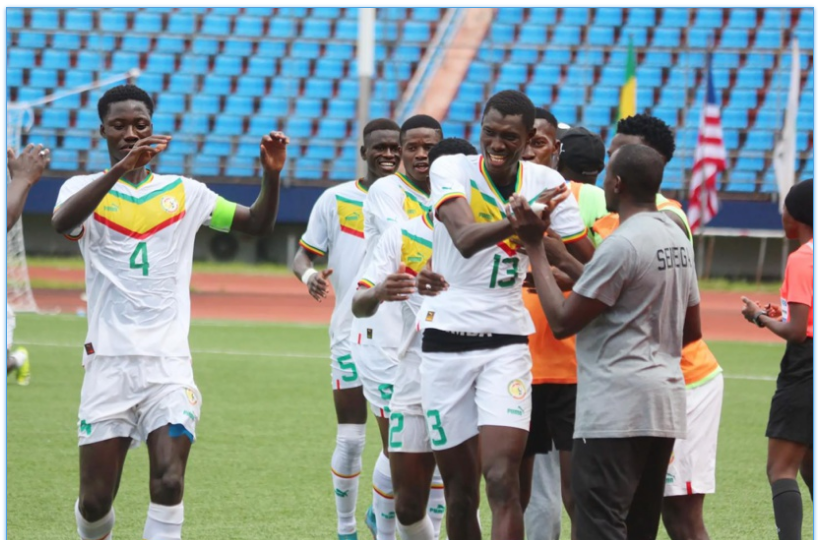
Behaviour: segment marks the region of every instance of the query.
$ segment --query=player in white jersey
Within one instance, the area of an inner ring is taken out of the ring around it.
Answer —
[[[533,332],[533,324],[523,304],[521,287],[529,259],[519,251],[504,209],[510,195],[516,192],[534,201],[547,191],[566,192],[566,182],[557,172],[540,165],[520,162],[521,155],[534,130],[535,107],[523,93],[505,90],[492,97],[485,106],[480,137],[482,156],[449,156],[438,159],[431,169],[432,196],[435,211],[434,270],[448,280],[448,290],[425,300],[419,317],[424,328],[421,372],[423,405],[435,454],[446,487],[449,537],[453,540],[480,537],[477,513],[480,467],[484,475],[492,516],[492,539],[523,538],[523,522],[519,493],[519,471],[529,429],[531,365],[526,336]],[[553,230],[569,243],[569,249],[585,260],[593,251],[574,198],[570,195],[553,211]]]
[[[331,467],[337,514],[337,531],[339,540],[356,540],[357,532],[355,514],[359,480],[362,466],[361,457],[365,445],[366,401],[363,394],[361,378],[350,346],[352,315],[350,305],[356,282],[365,253],[363,204],[372,185],[380,178],[394,173],[398,166],[397,148],[400,128],[393,120],[375,118],[364,127],[361,157],[367,164],[366,177],[327,189],[319,198],[312,210],[306,231],[299,242],[300,246],[293,260],[293,272],[308,288],[310,295],[319,302],[327,297],[330,282],[335,293],[335,305],[330,325],[331,373],[334,402],[338,426]],[[319,272],[313,268],[313,261],[328,254],[327,268]]]
[[[389,459],[392,476],[398,532],[403,540],[431,540],[438,537],[445,509],[442,480],[435,472],[435,463],[422,410],[420,383],[420,358],[421,338],[417,321],[417,315],[422,299],[415,289],[415,278],[426,265],[432,253],[432,238],[433,224],[431,215],[427,213],[403,223],[391,225],[381,237],[372,255],[369,265],[365,268],[352,304],[353,313],[358,317],[370,317],[379,311],[382,302],[397,302],[401,313],[402,325],[398,355],[399,359],[392,398],[390,402]],[[474,147],[464,139],[444,139],[429,152],[430,163],[440,156],[458,153],[476,154]]]
[[[388,458],[389,403],[392,393],[398,364],[397,355],[401,322],[399,306],[387,304],[373,317],[366,319],[355,318],[352,325],[353,352],[362,378],[364,394],[376,418],[381,436],[383,451],[379,456],[373,474],[373,506],[378,540],[392,540],[395,536],[395,515],[393,489]],[[429,150],[442,139],[440,123],[426,115],[416,115],[406,120],[400,129],[399,154],[406,172],[386,176],[373,185],[364,203],[366,248],[368,252],[361,268],[366,268],[380,237],[391,224],[402,222],[425,213],[429,208]]]
[[[38,182],[50,162],[50,150],[42,145],[29,144],[17,157],[13,149],[7,149],[7,174],[9,181],[7,188],[7,234],[22,215],[24,205],[31,187]],[[12,351],[13,335],[16,321],[13,311],[7,301],[7,375],[16,370],[16,379],[18,384],[24,386],[29,384],[31,375],[28,351],[23,347],[17,347]]]
[[[278,208],[280,173],[285,163],[288,138],[278,131],[264,136],[259,147],[263,178],[259,197],[250,208],[228,202],[197,181],[175,175],[156,175],[145,167],[169,145],[171,137],[152,134],[153,101],[147,93],[132,84],[109,89],[99,100],[100,132],[107,144],[111,167],[103,172],[69,178],[61,187],[52,219],[54,229],[77,240],[85,263],[88,300],[88,329],[83,358],[85,373],[79,410],[80,488],[74,511],[81,539],[109,538],[115,523],[113,505],[128,449],[146,440],[150,464],[150,501],[143,540],[180,540],[184,511],[183,503],[184,473],[203,399],[194,382],[188,338],[190,314],[190,284],[194,238],[201,225],[220,231],[234,230],[257,236],[271,231]]]

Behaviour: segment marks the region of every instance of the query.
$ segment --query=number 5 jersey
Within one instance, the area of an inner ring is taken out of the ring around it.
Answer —
[[[190,284],[195,234],[202,225],[224,232],[229,231],[237,206],[225,200],[198,181],[178,176],[149,173],[148,177],[137,186],[120,179],[105,196],[94,211],[77,230],[66,236],[78,242],[85,263],[88,327],[83,364],[94,355],[111,356],[190,357],[188,338],[190,322]],[[56,209],[104,173],[71,177],[63,184],[58,195]]]

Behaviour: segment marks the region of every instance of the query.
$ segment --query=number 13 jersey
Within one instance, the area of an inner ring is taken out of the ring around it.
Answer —
[[[190,284],[195,234],[203,224],[224,232],[230,229],[236,204],[227,202],[200,182],[175,175],[150,174],[138,187],[119,179],[74,235],[68,237],[77,240],[85,263],[88,327],[83,364],[93,355],[116,356],[190,357],[188,338],[190,321]],[[71,177],[61,186],[55,209],[102,175],[102,173]]]
[[[444,276],[449,284],[449,289],[435,297],[426,297],[419,315],[422,327],[452,332],[493,333],[515,335],[528,335],[534,332],[532,321],[523,303],[521,289],[529,263],[528,257],[518,251],[520,244],[511,238],[478,252],[468,259],[463,257],[454,244],[445,225],[436,218],[441,205],[455,198],[464,198],[470,206],[476,223],[489,223],[504,219],[507,200],[498,190],[483,166],[482,156],[441,156],[432,165],[430,175],[435,217],[432,263],[433,271]],[[540,193],[565,183],[563,177],[554,170],[529,162],[520,162],[515,189],[529,201],[535,200]],[[551,228],[567,242],[578,240],[587,234],[575,199],[570,196],[557,206],[551,217]]]

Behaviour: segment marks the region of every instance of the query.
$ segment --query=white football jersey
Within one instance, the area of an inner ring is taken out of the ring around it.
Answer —
[[[299,243],[306,250],[320,256],[328,254],[328,265],[333,271],[329,278],[335,293],[335,305],[330,324],[330,335],[331,347],[349,338],[352,316],[351,309],[352,293],[365,253],[363,202],[367,195],[367,189],[357,180],[340,184],[324,191],[315,204],[311,212],[307,228]]]
[[[364,269],[358,286],[368,288],[376,286],[385,280],[391,274],[398,272],[400,265],[404,265],[406,273],[416,276],[425,266],[432,254],[433,224],[430,214],[426,214],[401,224],[393,224],[382,235],[373,252],[370,263]],[[413,340],[418,331],[417,316],[424,298],[415,291],[406,302],[387,302],[380,306],[379,311],[388,305],[396,305],[400,307],[402,316],[402,329],[400,343],[399,357],[403,356],[412,342],[419,346],[419,340]]]
[[[135,186],[123,180],[118,181],[83,224],[79,244],[85,263],[88,327],[83,364],[93,355],[112,356],[190,357],[188,338],[190,322],[190,285],[195,234],[203,224],[219,230],[229,230],[236,205],[227,202],[200,182],[184,177],[151,173],[140,185]],[[56,204],[57,208],[101,175],[100,173],[70,177],[61,187]]]
[[[529,315],[523,304],[521,288],[529,264],[528,257],[518,251],[519,245],[513,237],[481,251],[467,259],[462,256],[455,246],[445,225],[435,218],[433,269],[447,280],[450,289],[434,297],[426,297],[420,315],[422,327],[447,331],[528,335],[535,331]],[[476,223],[488,223],[504,219],[507,201],[495,187],[483,165],[482,156],[442,156],[434,162],[430,170],[435,213],[441,205],[454,198],[463,198],[469,203]],[[515,192],[522,194],[527,200],[532,201],[542,192],[565,183],[563,177],[552,169],[529,162],[520,162]],[[571,195],[559,204],[551,215],[551,228],[566,241],[578,240],[587,234],[575,198]]]
[[[421,190],[405,175],[399,173],[381,178],[372,185],[364,203],[366,252],[362,269],[368,266],[381,235],[394,223],[400,224],[412,218],[426,214],[430,208],[430,197]],[[352,323],[353,339],[360,343],[368,340],[376,346],[392,349],[400,347],[400,332],[402,318],[399,306],[390,304],[381,306],[376,316],[363,319],[356,318]]]

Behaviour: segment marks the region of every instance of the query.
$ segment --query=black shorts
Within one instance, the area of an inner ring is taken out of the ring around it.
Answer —
[[[782,362],[782,367],[803,366],[795,371],[783,369],[778,378],[776,391],[772,399],[766,434],[768,438],[780,439],[799,443],[812,447],[813,443],[813,380],[811,367],[813,358],[812,338],[803,343],[797,344],[788,343]]]
[[[530,430],[525,455],[548,453],[553,447],[561,451],[571,451],[573,446],[573,437],[575,418],[577,384],[534,384],[532,388],[532,408]]]

